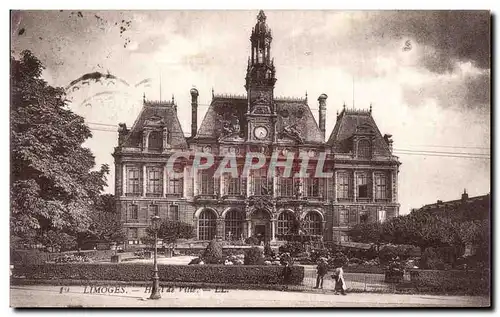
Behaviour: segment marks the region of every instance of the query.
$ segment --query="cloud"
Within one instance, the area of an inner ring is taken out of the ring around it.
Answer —
[[[411,106],[418,106],[424,104],[427,100],[432,99],[436,101],[439,106],[446,108],[454,108],[458,110],[465,109],[475,109],[481,112],[489,114],[490,108],[490,71],[468,72],[456,67],[454,72],[450,74],[449,73],[438,75],[427,75],[427,80],[419,85],[412,85],[406,84],[402,86],[403,90],[403,99]]]
[[[423,67],[437,73],[452,72],[457,62],[470,62],[475,66],[482,69],[488,69],[490,65],[490,23],[491,19],[489,11],[393,11],[391,12],[379,12],[369,16],[366,22],[372,30],[372,35],[380,39],[384,37],[396,40],[403,38],[411,38],[419,44],[432,48],[425,51],[420,60]]]

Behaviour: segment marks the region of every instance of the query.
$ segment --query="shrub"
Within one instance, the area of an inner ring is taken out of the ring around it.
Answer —
[[[205,263],[210,264],[218,264],[223,262],[223,255],[222,246],[219,242],[214,239],[208,244],[208,245],[202,257]]]
[[[330,267],[337,267],[344,266],[347,264],[348,260],[347,256],[345,255],[341,252],[336,252],[328,261],[328,263]]]
[[[349,263],[354,264],[362,264],[363,262],[363,261],[357,258],[350,258],[348,261]]]
[[[471,271],[467,272],[454,270],[447,271],[437,270],[411,270],[410,275],[411,281],[414,286],[421,291],[440,292],[438,293],[449,292],[459,292],[473,295],[480,294],[490,294],[490,274],[489,270],[478,272]]]
[[[252,236],[250,237],[249,237],[245,239],[245,243],[248,245],[259,245],[260,243],[258,238]]]
[[[444,270],[445,267],[445,263],[441,255],[436,248],[428,248],[423,252],[422,256],[421,261],[422,268],[431,269]]]
[[[268,241],[265,245],[264,250],[264,255],[269,257],[273,257],[275,256],[275,252],[272,249],[269,242]]]
[[[330,254],[328,250],[326,249],[312,249],[310,253],[310,260],[315,263],[319,260],[319,258],[323,257],[328,259],[330,256]]]
[[[72,263],[70,264],[51,264],[24,266],[14,266],[12,274],[15,279],[23,276],[27,279],[58,280],[64,279],[92,281],[96,280],[119,281],[150,281],[152,273],[152,268],[150,264],[134,263],[113,263],[109,264],[93,263]],[[169,282],[182,282],[211,283],[240,285],[245,284],[282,284],[281,274],[284,268],[274,265],[262,266],[216,265],[211,266],[201,265],[158,265],[158,272],[160,281]],[[300,285],[304,278],[304,268],[299,266],[291,267],[290,285]]]
[[[305,250],[303,243],[299,242],[288,242],[283,245],[279,247],[279,252],[282,253],[290,253],[291,256],[296,256],[299,254],[304,252]]]
[[[406,245],[385,245],[380,249],[379,256],[380,263],[383,265],[388,265],[393,259],[398,258],[403,261],[407,260],[412,254],[414,247]]]
[[[252,247],[251,249],[247,250],[246,254],[245,252],[244,263],[246,265],[255,265],[262,264],[263,260],[263,253],[261,249],[257,247]]]

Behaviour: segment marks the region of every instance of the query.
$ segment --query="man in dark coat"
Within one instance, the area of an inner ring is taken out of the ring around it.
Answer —
[[[317,268],[317,275],[316,284],[315,288],[323,288],[323,285],[324,277],[327,273],[328,269],[328,266],[325,258],[320,258]]]

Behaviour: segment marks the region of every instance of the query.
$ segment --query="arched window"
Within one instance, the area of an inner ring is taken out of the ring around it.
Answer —
[[[314,235],[320,235],[322,234],[321,230],[322,224],[321,216],[316,212],[315,211],[311,211],[305,216],[304,221],[304,228],[309,234]]]
[[[371,158],[371,145],[369,140],[364,139],[359,141],[358,142],[358,157],[363,158]]]
[[[236,209],[232,209],[226,213],[225,220],[225,236],[227,240],[238,240],[243,232],[244,217],[244,213]]]
[[[154,150],[161,150],[163,141],[162,138],[162,133],[158,131],[153,131],[149,133],[148,147],[149,149]]]
[[[211,240],[215,237],[216,231],[216,216],[213,211],[205,209],[201,213],[199,219],[198,225],[199,239],[202,240]]]
[[[277,234],[279,235],[283,235],[289,233],[289,232],[292,227],[295,220],[295,219],[294,215],[290,212],[288,211],[284,211],[279,215],[277,225]]]

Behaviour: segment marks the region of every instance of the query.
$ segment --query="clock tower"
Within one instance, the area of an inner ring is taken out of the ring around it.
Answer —
[[[247,100],[248,98],[247,113],[248,132],[247,141],[266,142],[274,141],[275,133],[276,110],[273,100],[274,99],[273,92],[276,80],[274,63],[271,57],[271,44],[272,38],[271,31],[266,23],[266,16],[261,9],[257,17],[257,22],[253,30],[250,38],[251,44],[251,57],[249,57],[247,71],[245,87],[247,91]]]

